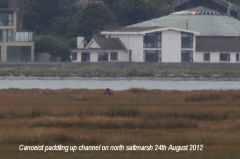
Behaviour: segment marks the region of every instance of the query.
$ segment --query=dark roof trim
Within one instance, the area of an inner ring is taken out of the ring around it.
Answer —
[[[155,26],[151,26],[153,27],[125,27],[117,29],[112,30],[108,30],[108,32],[140,32],[152,30],[162,28],[164,27]]]

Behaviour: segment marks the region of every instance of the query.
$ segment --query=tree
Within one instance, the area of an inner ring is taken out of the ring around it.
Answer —
[[[49,34],[66,35],[68,31],[68,27],[70,23],[76,12],[80,9],[76,5],[76,0],[24,0],[24,26],[25,26],[27,30],[33,31],[38,34],[47,35]]]
[[[119,24],[119,25],[124,26],[129,25],[147,20],[158,17],[160,16],[160,12],[157,6],[156,6],[152,3],[145,0],[115,0],[113,4],[113,11],[118,20]]]
[[[85,8],[76,15],[73,21],[72,31],[70,37],[77,36],[83,36],[89,42],[93,34],[99,34],[101,30],[115,28],[118,26],[117,21],[115,17],[111,12],[104,4],[100,3],[90,3],[92,4],[88,4],[86,8]]]
[[[35,52],[47,52],[53,57],[60,57],[62,61],[66,61],[69,60],[69,56],[71,55],[71,51],[66,45],[61,42],[60,42],[54,38],[49,36],[39,36],[41,37],[37,37],[34,39],[35,45]]]
[[[8,0],[0,0],[0,8],[8,8]]]

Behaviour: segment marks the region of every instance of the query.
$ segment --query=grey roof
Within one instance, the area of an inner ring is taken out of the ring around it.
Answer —
[[[96,43],[100,46],[101,50],[127,50],[127,49],[124,44],[123,44],[119,38],[107,38],[97,37],[92,38],[94,39]]]
[[[221,52],[240,52],[240,37],[236,37],[218,36],[197,36],[196,39],[196,51],[205,52],[216,52],[220,51]]]
[[[239,36],[240,34],[240,21],[232,17],[227,16],[223,15],[219,16],[211,15],[176,15],[172,14],[172,15],[165,16],[140,23],[129,26],[130,27],[149,27],[153,25],[153,24],[157,24],[161,27],[172,27],[176,28],[187,29],[193,31],[200,32],[201,35],[206,36],[210,35],[215,36],[217,35],[222,36]]]
[[[173,8],[187,2],[191,0],[176,0],[172,2],[172,6]],[[211,0],[217,3],[222,5],[223,3],[223,5],[230,4],[232,3],[225,1],[227,0]]]
[[[163,27],[155,26],[149,26],[145,27],[125,27],[117,29],[111,30],[106,31],[108,32],[138,32],[147,31],[155,29],[161,28]]]
[[[229,9],[234,11],[239,12],[239,8],[238,6],[231,3],[226,0],[210,0],[206,1],[200,0],[176,0],[172,2],[172,8],[176,8],[180,6],[183,8],[181,9],[185,9],[192,8],[198,6],[206,6],[217,9],[218,7],[218,10],[222,10],[219,8],[225,7],[223,8]]]

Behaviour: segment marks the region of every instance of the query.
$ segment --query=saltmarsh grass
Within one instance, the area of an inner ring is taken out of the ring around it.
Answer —
[[[35,89],[29,90],[9,89],[0,91],[0,123],[1,127],[0,134],[0,145],[6,146],[20,144],[47,144],[52,145],[56,144],[81,145],[96,145],[100,144],[105,145],[147,145],[164,144],[169,145],[204,144],[205,151],[202,158],[208,158],[207,153],[209,149],[216,151],[224,150],[230,152],[234,146],[239,151],[240,131],[240,91],[236,90],[218,91],[207,90],[203,91],[172,91],[154,90],[138,89],[135,88],[124,91],[115,91],[114,96],[107,96],[101,95],[105,90],[72,90],[68,89],[56,90],[41,90]],[[12,150],[16,150],[15,146]]]

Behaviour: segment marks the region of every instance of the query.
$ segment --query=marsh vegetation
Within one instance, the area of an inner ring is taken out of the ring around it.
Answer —
[[[35,158],[35,156],[59,158],[76,158],[76,156],[87,158],[112,158],[116,156],[120,158],[185,158],[239,158],[240,142],[240,91],[236,90],[216,91],[209,90],[201,91],[169,91],[137,89],[133,88],[125,91],[115,91],[113,96],[106,96],[102,95],[104,90],[71,90],[67,89],[59,90],[43,90],[33,89],[29,90],[9,89],[0,91],[0,153],[3,158]],[[61,152],[50,152],[46,153],[38,152],[20,152],[18,148],[20,144],[29,145],[53,145],[57,144],[68,145],[126,145],[155,145],[157,144],[174,145],[200,144],[204,145],[204,151],[186,152],[177,153],[168,151],[164,152],[153,151],[149,152],[101,152],[103,151],[65,153]]]

